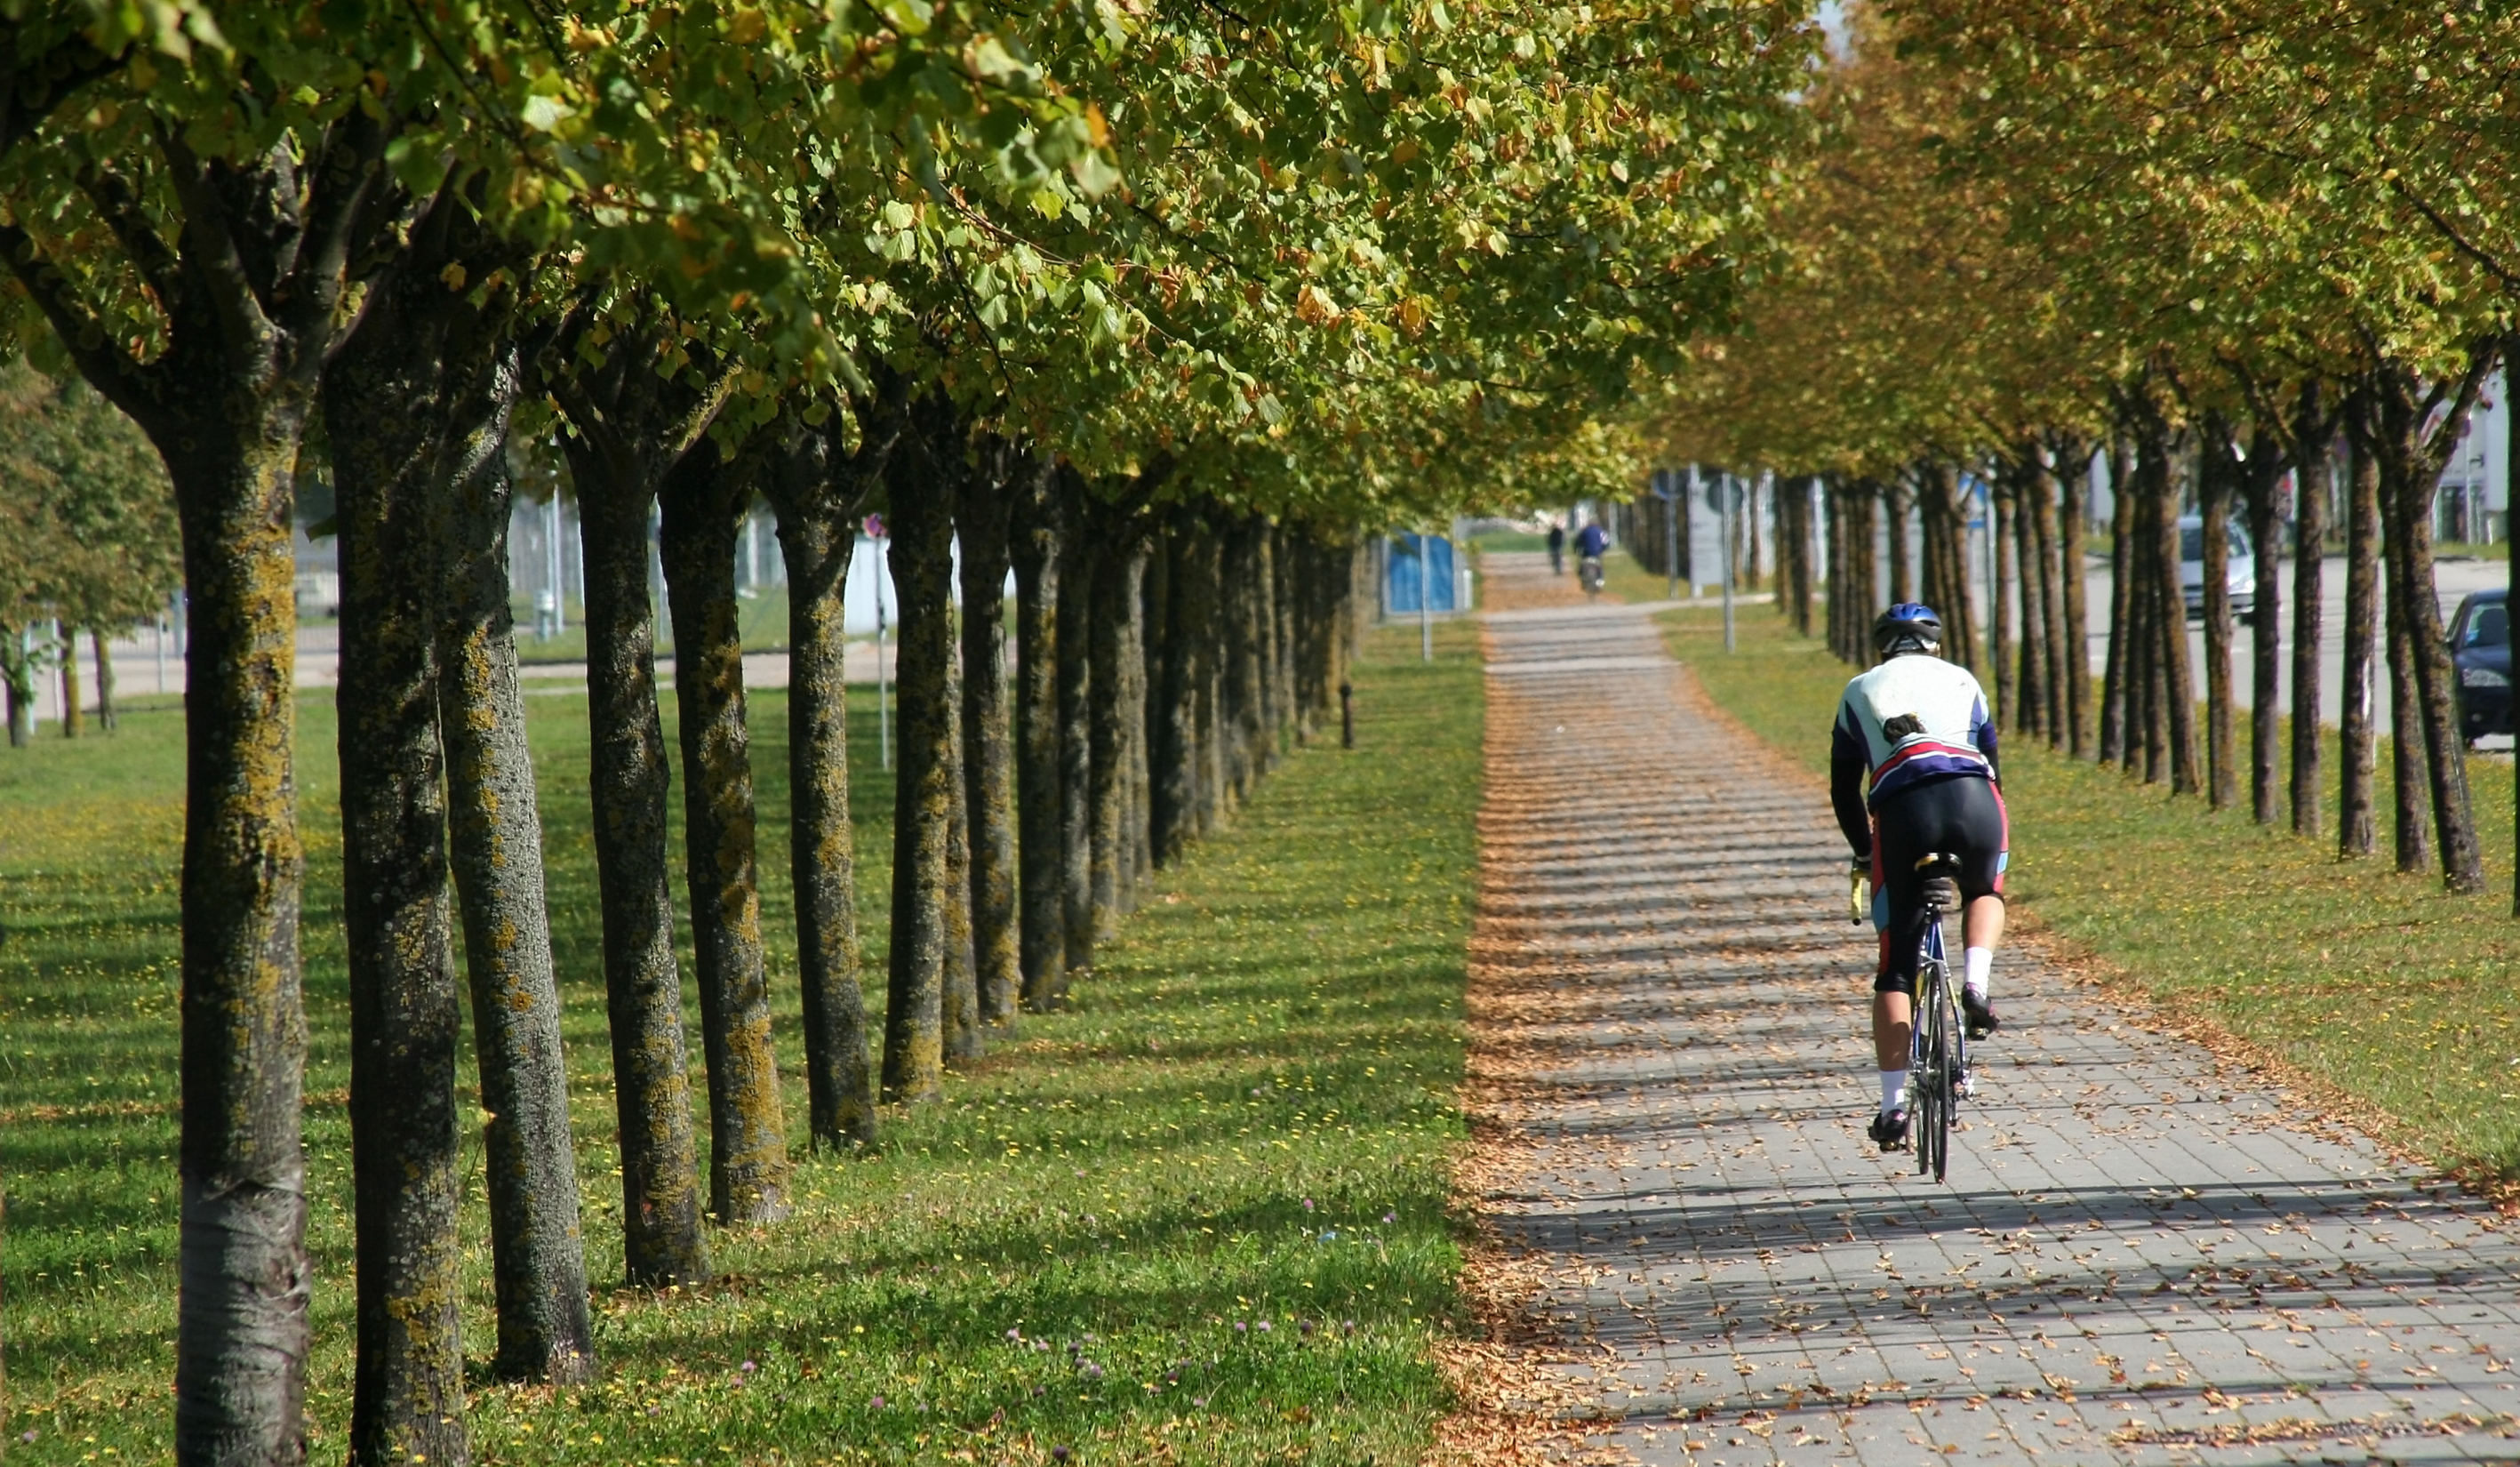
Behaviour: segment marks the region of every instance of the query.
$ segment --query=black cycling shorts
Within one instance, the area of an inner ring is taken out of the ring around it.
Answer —
[[[1873,991],[1912,993],[1925,921],[1917,860],[1934,853],[1952,853],[1959,858],[1958,884],[1964,900],[2002,893],[2008,848],[2008,822],[2001,792],[1991,780],[1964,773],[1907,787],[1874,808],[1872,868],[1876,921],[1880,922],[1880,955]]]

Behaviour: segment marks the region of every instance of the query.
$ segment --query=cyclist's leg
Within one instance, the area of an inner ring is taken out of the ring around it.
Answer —
[[[1972,1037],[1983,1037],[2001,1027],[1991,997],[1991,967],[2004,928],[2003,877],[2007,860],[2008,829],[2000,792],[1988,780],[1958,779],[1951,806],[1952,849],[1961,857],[1960,889],[1964,897],[1962,993]]]
[[[1898,1089],[1905,1085],[1912,1044],[1917,957],[1926,918],[1915,861],[1923,852],[1908,813],[1911,795],[1894,796],[1876,812],[1873,872],[1881,917],[1879,959],[1873,986],[1872,1026],[1877,1069],[1881,1075],[1883,1112],[1893,1109]]]

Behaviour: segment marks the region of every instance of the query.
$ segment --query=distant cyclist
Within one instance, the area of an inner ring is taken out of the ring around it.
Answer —
[[[1552,518],[1549,524],[1546,536],[1546,542],[1553,576],[1563,574],[1563,554],[1567,538],[1565,529],[1562,524]]]
[[[1601,586],[1603,575],[1602,558],[1608,543],[1608,536],[1598,524],[1587,524],[1576,533],[1574,540],[1579,559],[1579,577],[1588,593],[1598,593]]]
[[[1984,1038],[2000,1027],[1988,990],[1992,957],[2004,926],[2002,881],[2008,847],[2007,817],[2000,790],[1996,732],[1981,687],[1968,670],[1940,659],[1944,628],[1934,611],[1918,603],[1901,603],[1879,615],[1872,629],[1880,664],[1849,681],[1832,732],[1831,794],[1834,811],[1859,867],[1868,867],[1880,930],[1880,959],[1873,985],[1872,1029],[1880,1085],[1880,1105],[1869,1133],[1884,1152],[1905,1148],[1910,1121],[1906,1088],[1916,966],[1926,919],[1917,862],[1935,852],[1958,855],[1963,909],[1964,970],[1961,1002],[1970,1038]]]

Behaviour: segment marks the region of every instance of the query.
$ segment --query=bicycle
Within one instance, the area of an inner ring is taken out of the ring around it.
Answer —
[[[1597,598],[1603,586],[1604,573],[1601,558],[1598,556],[1585,556],[1579,566],[1579,579],[1588,596]]]
[[[1944,921],[1963,907],[1956,876],[1960,866],[1958,856],[1941,852],[1921,858],[1915,869],[1927,873],[1920,895],[1929,919],[1921,941],[1912,1012],[1912,1046],[1908,1088],[1918,1174],[1947,1182],[1950,1136],[1958,1103],[1973,1096],[1973,1081],[1967,1067],[1965,1027],[1961,1024],[1945,942]],[[1864,920],[1863,872],[1854,872],[1849,900],[1855,922]]]

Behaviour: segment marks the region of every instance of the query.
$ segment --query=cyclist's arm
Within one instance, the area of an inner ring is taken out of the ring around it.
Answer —
[[[1971,742],[1987,761],[1990,779],[2000,788],[2001,783],[1997,726],[1981,697],[1976,706],[1972,717]]]
[[[1865,739],[1851,727],[1848,715],[1844,711],[1832,732],[1830,769],[1830,793],[1833,811],[1855,859],[1868,862],[1871,854],[1871,824],[1862,789],[1868,766]]]

